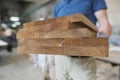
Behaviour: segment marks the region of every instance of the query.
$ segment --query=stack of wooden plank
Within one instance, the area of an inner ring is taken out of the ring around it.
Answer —
[[[18,53],[25,53],[46,54],[64,55],[75,56],[95,56],[104,57],[108,56],[108,38],[96,38],[96,35],[98,31],[95,25],[91,22],[84,16],[81,14],[75,14],[73,15],[65,16],[61,17],[44,20],[40,21],[36,21],[27,23],[25,23],[23,27],[17,34],[18,44]]]

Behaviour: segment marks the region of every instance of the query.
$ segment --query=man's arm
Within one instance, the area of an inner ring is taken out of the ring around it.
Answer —
[[[96,12],[95,11],[95,15],[98,21],[99,25],[99,34],[104,34],[108,36],[109,38],[110,34],[111,36],[112,30],[111,26],[108,20],[106,9],[101,9],[103,10],[100,10]]]

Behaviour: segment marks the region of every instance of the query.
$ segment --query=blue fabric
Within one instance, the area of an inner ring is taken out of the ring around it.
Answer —
[[[84,15],[91,21],[95,24],[96,24],[97,20],[94,14],[95,12],[102,9],[106,9],[106,7],[107,9],[106,4],[104,0],[62,0],[54,6],[53,17],[68,16],[66,15],[75,14],[82,13]]]

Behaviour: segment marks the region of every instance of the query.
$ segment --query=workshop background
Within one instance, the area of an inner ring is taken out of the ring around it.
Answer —
[[[16,33],[17,33],[19,29],[23,27],[23,23],[32,21],[48,19],[48,18],[52,18],[52,14],[53,6],[58,0],[0,0],[0,80],[51,80],[49,79],[54,80],[55,74],[54,67],[51,63],[52,60],[48,58],[54,56],[38,55],[32,55],[34,54],[28,55],[22,55],[17,53],[17,44]],[[109,52],[109,57],[107,58],[96,58],[97,68],[97,80],[120,80],[120,5],[120,0],[106,0],[107,5],[108,7],[107,11],[109,20],[113,30],[112,36],[110,38],[109,43],[110,47]],[[9,28],[9,32],[12,32],[12,46],[10,50],[6,48],[8,44],[5,39],[5,37],[4,32],[5,32],[4,28]],[[42,57],[44,58],[42,59],[38,59]],[[46,59],[47,57],[47,61]]]

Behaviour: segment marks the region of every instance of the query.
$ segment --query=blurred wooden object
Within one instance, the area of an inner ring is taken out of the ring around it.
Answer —
[[[89,22],[89,18],[88,20],[84,15],[80,14],[75,14],[71,15],[62,17],[55,18],[39,21],[29,22],[24,24],[24,28],[28,30],[31,28],[33,28],[31,30],[35,29],[36,27],[36,30],[41,31],[45,31],[48,30],[46,31],[59,30],[65,30],[69,29],[82,28],[80,27],[84,28],[82,27],[86,28],[85,27],[97,32],[98,31],[95,25],[90,21]],[[71,26],[72,23],[74,26]]]
[[[52,39],[43,38],[41,39],[28,39],[22,40],[19,42],[19,46],[18,51],[21,53],[31,53],[29,52],[36,53],[52,54],[65,55],[80,56],[92,56],[90,55],[95,56],[109,56],[105,53],[108,51],[108,41],[107,39],[99,38],[50,38]]]
[[[96,37],[96,32],[94,32],[86,28],[82,28],[80,29],[72,29],[68,30],[56,31],[44,32],[40,32],[38,31],[34,32],[28,31],[28,32],[25,30],[23,30],[17,34],[17,39],[24,38],[74,38],[87,37]]]
[[[17,38],[19,41],[18,48],[18,52],[21,53],[28,53],[26,54],[32,53],[49,54],[61,55],[76,56],[95,56],[104,57],[108,56],[108,39],[106,38],[96,38],[97,31],[98,31],[95,25],[89,21],[86,17],[81,14],[74,14],[76,15],[71,15],[62,17],[49,19],[41,21],[37,21],[28,23],[25,23],[23,29],[20,30],[17,34]]]

